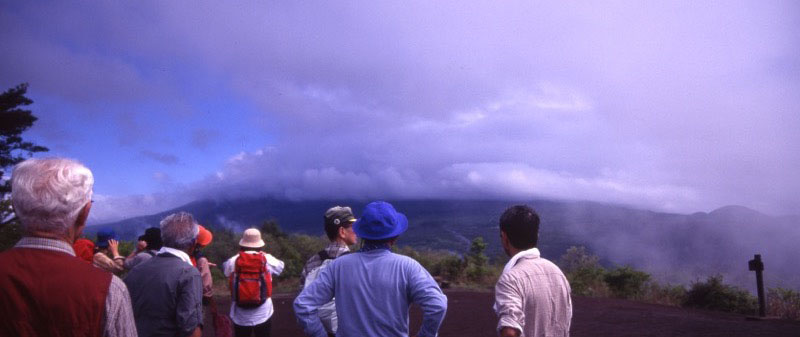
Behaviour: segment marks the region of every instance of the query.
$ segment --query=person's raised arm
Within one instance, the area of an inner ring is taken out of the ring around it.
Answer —
[[[118,248],[119,243],[116,239],[112,239],[108,241],[109,246],[109,250],[112,255],[112,263],[110,266],[113,272],[118,274],[124,271],[124,257],[120,256]]]
[[[409,284],[411,301],[420,305],[423,312],[423,320],[418,335],[419,337],[436,336],[446,313],[447,307],[447,299],[436,282],[428,272],[418,263],[414,262],[410,269]]]
[[[276,258],[270,254],[265,254],[269,271],[271,274],[276,275],[276,276],[281,274],[283,270],[285,265],[284,262]]]
[[[137,242],[136,247],[124,260],[123,265],[126,270],[130,270],[134,266],[137,264],[136,260],[139,253],[146,249],[147,243],[141,240]]]
[[[135,247],[131,252],[126,258],[126,262],[134,257],[139,253],[146,249],[147,245],[147,241],[139,240],[141,241],[137,241],[137,243]]]
[[[328,266],[321,270],[316,279],[307,287],[303,289],[294,302],[294,309],[298,323],[301,325],[304,331],[308,336],[321,337],[326,337],[327,333],[322,323],[318,314],[318,308],[322,305],[329,302],[334,296],[335,288],[335,280],[333,276],[331,265]]]

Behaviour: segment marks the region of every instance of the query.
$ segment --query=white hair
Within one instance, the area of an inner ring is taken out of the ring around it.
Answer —
[[[164,246],[181,250],[186,250],[193,246],[196,238],[199,232],[199,227],[192,215],[186,212],[179,212],[167,216],[160,222],[162,242]]]
[[[21,222],[24,233],[43,232],[61,235],[66,235],[70,227],[74,225],[80,212],[91,200],[94,180],[92,173],[87,167],[74,160],[63,158],[45,158],[41,159],[28,159],[16,165],[12,172],[11,182],[12,190],[11,197],[14,210]]]

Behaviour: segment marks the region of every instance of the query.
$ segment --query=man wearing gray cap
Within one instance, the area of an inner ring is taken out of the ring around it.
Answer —
[[[335,206],[326,211],[324,217],[324,229],[327,236],[331,242],[327,247],[311,257],[305,265],[302,272],[301,285],[306,286],[310,285],[322,269],[335,259],[350,252],[349,246],[356,243],[357,237],[353,229],[353,224],[356,220],[350,207]],[[333,300],[321,306],[318,310],[318,314],[323,325],[329,336],[335,336],[337,329],[337,318],[336,313],[335,302]]]
[[[417,336],[436,336],[447,309],[447,299],[429,273],[416,261],[406,256],[395,254],[390,251],[397,239],[408,227],[407,218],[389,203],[378,201],[367,204],[361,218],[353,225],[354,232],[365,241],[358,252],[339,257],[320,271],[316,280],[305,288],[294,302],[294,309],[299,322],[308,336],[325,337],[326,332],[318,316],[318,309],[336,296],[336,310],[339,324],[336,335],[340,337],[361,336],[406,337],[409,333],[409,305],[416,302],[423,311],[422,323]]]

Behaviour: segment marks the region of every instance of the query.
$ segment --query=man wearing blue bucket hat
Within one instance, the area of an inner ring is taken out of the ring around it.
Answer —
[[[409,336],[408,310],[411,303],[416,303],[422,308],[423,318],[418,336],[436,336],[447,309],[447,299],[429,273],[416,261],[406,256],[395,254],[390,251],[399,236],[408,229],[408,219],[401,213],[397,212],[391,204],[380,200],[367,205],[361,217],[353,226],[354,231],[363,241],[362,248],[358,252],[339,257],[321,271],[314,282],[305,288],[294,302],[294,308],[298,321],[308,336],[323,337],[327,334],[317,314],[318,308],[335,297],[338,320],[337,336]]]

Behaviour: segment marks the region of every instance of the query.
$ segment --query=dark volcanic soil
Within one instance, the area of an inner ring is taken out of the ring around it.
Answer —
[[[775,320],[767,321],[748,321],[745,316],[702,310],[681,308],[613,299],[604,299],[577,297],[573,299],[573,317],[571,331],[571,336],[800,336],[800,322]],[[489,292],[475,292],[458,290],[446,291],[448,298],[448,312],[440,331],[440,336],[497,336],[495,332],[496,318],[491,308],[493,301],[493,294]],[[273,299],[275,306],[272,327],[272,335],[277,337],[290,336],[304,336],[294,317],[291,305],[295,294],[276,294]],[[410,324],[412,335],[418,330],[421,314],[417,307],[412,307]],[[227,313],[230,303],[226,295],[218,298],[221,311]],[[205,336],[214,336],[209,314],[207,315]]]

